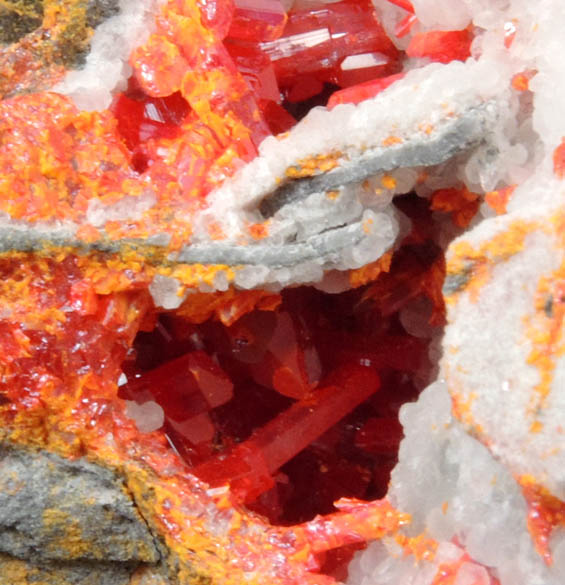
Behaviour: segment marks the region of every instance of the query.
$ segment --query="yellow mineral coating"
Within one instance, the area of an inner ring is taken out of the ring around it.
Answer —
[[[395,189],[397,183],[396,179],[393,176],[386,174],[381,178],[381,183],[386,189],[391,190]]]
[[[349,273],[349,280],[350,284],[354,289],[375,280],[378,276],[380,274],[384,272],[389,272],[393,255],[393,251],[387,251],[377,260],[358,269],[351,270]]]
[[[1,579],[3,579],[5,584],[24,585],[34,583],[34,585],[42,585],[46,582],[36,581],[38,570],[30,568],[27,562],[19,559],[16,559],[0,553],[0,568],[2,572]],[[65,585],[63,582],[61,585]]]
[[[491,270],[493,265],[514,255],[523,250],[526,236],[540,226],[534,221],[515,220],[503,231],[486,241],[481,243],[478,248],[473,247],[468,241],[462,240],[451,245],[447,265],[446,277],[459,275],[471,271],[471,277],[462,290],[446,296],[446,303],[453,304],[459,294],[463,291],[467,292],[474,303],[479,299],[481,288],[492,278]]]
[[[339,165],[339,160],[342,156],[342,153],[338,151],[314,156],[297,161],[296,165],[289,167],[285,172],[286,177],[293,179],[307,177],[332,170]]]
[[[386,147],[395,145],[403,143],[403,139],[399,136],[391,135],[386,138],[382,141],[382,145]]]
[[[524,324],[526,335],[532,346],[527,362],[538,369],[541,381],[535,386],[529,406],[529,410],[533,416],[544,407],[551,390],[554,379],[554,372],[557,360],[565,354],[565,260],[560,267],[550,275],[541,277],[538,283],[534,305],[535,312],[530,316],[524,317]],[[536,421],[531,424],[530,431],[534,433],[541,431],[540,423]],[[545,310],[549,300],[550,310]]]
[[[60,551],[65,551],[69,558],[80,558],[90,551],[92,553],[92,543],[90,543],[84,538],[78,521],[68,513],[58,508],[54,508],[44,510],[42,519],[45,529],[54,534],[58,534],[59,538],[54,538],[49,542],[48,553],[56,554]]]
[[[395,541],[404,549],[405,554],[414,556],[413,557],[417,560],[433,561],[438,545],[437,541],[429,537],[425,534],[421,534],[414,537],[408,537],[403,534],[399,533],[394,536]]]

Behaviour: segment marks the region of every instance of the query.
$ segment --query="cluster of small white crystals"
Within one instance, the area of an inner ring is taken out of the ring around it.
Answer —
[[[449,172],[444,168],[430,179],[436,183],[419,187],[421,196],[456,177],[478,192],[517,184],[506,215],[497,218],[484,206],[485,220],[453,243],[448,252],[448,260],[460,240],[475,248],[511,231],[516,222],[535,226],[517,249],[492,260],[489,278],[475,297],[463,290],[449,308],[442,373],[449,383],[449,389],[469,405],[468,422],[461,423],[454,418],[447,383],[441,379],[428,387],[414,404],[405,405],[400,412],[405,433],[388,495],[394,505],[413,516],[408,533],[415,535],[423,532],[440,542],[440,548],[457,542],[473,560],[489,570],[470,579],[457,575],[455,583],[489,585],[497,578],[501,585],[562,585],[565,581],[565,531],[555,529],[549,544],[555,562],[549,567],[536,551],[526,523],[527,507],[516,477],[528,472],[561,499],[565,493],[563,429],[565,396],[565,360],[555,356],[553,374],[546,401],[533,414],[530,405],[540,374],[528,361],[532,346],[525,333],[525,319],[535,322],[535,294],[541,278],[551,282],[551,275],[565,260],[556,227],[546,231],[556,210],[565,203],[565,190],[553,173],[553,153],[565,134],[565,62],[562,58],[565,5],[558,0],[534,3],[524,0],[412,0],[419,23],[415,31],[462,29],[472,24],[475,35],[470,61],[445,65],[445,69],[475,68],[477,59],[509,87],[513,75],[526,71],[537,72],[530,82],[530,92],[517,93],[507,102],[511,115],[501,127],[494,129],[498,153],[481,152]],[[431,585],[435,574],[434,566],[400,555],[389,542],[372,544],[351,563],[348,582],[352,585]],[[385,24],[391,31],[401,11],[374,0],[386,16]],[[530,432],[534,415],[541,423],[541,431]],[[516,32],[511,46],[504,47],[505,34]],[[468,433],[469,429],[480,434],[489,449]],[[438,97],[452,89],[437,86]]]
[[[161,307],[167,310],[175,309],[179,307],[186,298],[186,294],[181,288],[181,284],[177,279],[158,274],[153,278],[153,280],[149,287],[149,291],[157,308]]]
[[[449,66],[434,64],[409,71],[403,81],[393,85],[373,99],[357,105],[342,104],[330,111],[325,108],[315,108],[285,136],[265,138],[259,149],[259,156],[209,196],[209,207],[194,219],[193,243],[202,245],[210,241],[209,226],[219,222],[226,237],[225,244],[239,244],[246,238],[250,248],[255,244],[246,232],[246,225],[265,221],[258,208],[263,198],[277,189],[288,168],[295,167],[302,160],[339,152],[339,164],[344,166],[369,152],[385,152],[387,139],[392,136],[402,143],[420,143],[441,138],[443,130],[448,124],[492,102],[492,107],[484,109],[484,117],[502,126],[512,114],[507,104],[511,98],[509,87],[490,65],[479,61],[466,64],[459,62]],[[281,287],[299,283],[315,283],[326,277],[327,271],[357,268],[376,260],[394,245],[407,229],[406,221],[392,204],[392,197],[413,190],[422,168],[399,164],[400,168],[361,183],[343,186],[331,192],[313,193],[299,203],[282,206],[269,221],[269,235],[260,242],[262,246],[281,247],[281,257],[287,242],[300,243],[319,233],[329,233],[333,228],[360,222],[366,234],[355,244],[345,246],[328,260],[322,257],[308,262],[297,262],[289,267],[250,265],[236,271],[235,285],[242,288],[261,286]],[[337,291],[347,285],[336,286],[336,275],[331,273],[328,288],[323,281],[320,288]],[[431,187],[437,172],[445,175],[444,165],[429,167]],[[451,187],[457,180],[457,176],[450,173],[446,185]],[[431,135],[424,132],[423,127],[433,128]],[[446,89],[438,100],[440,86]]]
[[[350,564],[348,584],[355,585],[431,585],[440,564],[456,560],[462,553],[452,544],[457,541],[473,560],[489,568],[490,573],[498,578],[502,585],[560,585],[565,582],[565,565],[559,562],[549,570],[535,550],[526,525],[526,505],[519,488],[509,471],[494,458],[487,448],[466,433],[452,416],[450,397],[444,382],[437,381],[422,392],[417,403],[405,405],[400,412],[406,436],[401,445],[399,456],[400,462],[393,472],[389,497],[395,506],[412,514],[411,533],[415,535],[425,532],[441,544],[434,562],[420,561],[402,554],[393,543],[383,542],[373,543]],[[455,583],[489,585],[494,582],[484,568],[469,561],[460,566]],[[470,570],[472,564],[474,580],[466,580]],[[449,553],[452,559],[443,558]]]
[[[84,66],[80,69],[68,72],[63,80],[51,89],[54,91],[70,96],[80,109],[89,110],[103,110],[109,106],[115,92],[125,89],[127,81],[131,74],[131,68],[128,63],[128,59],[133,49],[143,43],[151,33],[155,20],[155,14],[163,0],[119,0],[119,13],[97,26],[91,40],[91,47]]]
[[[140,219],[144,213],[153,207],[157,203],[157,198],[154,192],[148,188],[144,192],[137,196],[127,196],[112,204],[106,204],[101,200],[97,198],[93,198],[89,200],[86,216],[88,223],[96,227],[103,227],[107,221],[134,221]]]
[[[488,575],[485,568],[477,564],[462,558],[465,553],[461,548],[451,542],[443,542],[439,544],[433,562],[423,561],[415,562],[413,558],[404,556],[399,546],[391,539],[384,539],[370,544],[364,553],[352,562],[349,571],[350,581],[362,585],[432,585],[437,573],[441,566],[460,562],[460,566],[454,578],[453,585],[474,585],[478,583],[488,582]]]

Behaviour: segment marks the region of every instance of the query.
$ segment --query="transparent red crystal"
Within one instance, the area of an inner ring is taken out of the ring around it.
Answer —
[[[358,103],[367,99],[374,97],[398,80],[403,78],[405,74],[396,74],[367,82],[335,92],[330,98],[328,102],[328,108],[332,108],[341,103]]]
[[[296,403],[277,417],[253,433],[250,439],[227,455],[222,455],[195,468],[194,473],[212,485],[221,485],[228,483],[245,500],[253,500],[262,492],[273,485],[267,479],[284,464],[305,448],[379,388],[381,382],[373,369],[356,366],[350,366],[337,372],[325,381],[327,385],[313,392],[311,396]],[[246,473],[240,473],[234,478],[231,470],[238,467]],[[254,461],[254,465],[247,464],[250,458]]]
[[[266,54],[253,45],[233,42],[227,42],[226,47],[240,72],[257,99],[268,100],[276,102],[280,102],[280,94],[273,67],[269,58]]]
[[[409,45],[406,50],[406,54],[410,57],[426,57],[433,61],[445,63],[455,60],[465,61],[470,55],[470,50],[473,37],[467,29],[455,31],[431,31],[415,34],[412,38]]]
[[[279,134],[288,131],[295,125],[297,121],[285,108],[273,101],[262,101],[260,104],[260,108],[264,118],[270,130],[274,134]]]
[[[154,98],[145,94],[140,90],[137,89],[117,96],[111,107],[118,123],[118,129],[129,150],[133,151],[136,147],[152,138],[174,138],[180,134],[180,125],[190,111],[190,107],[184,98],[177,92],[169,96],[161,98]]]
[[[391,69],[397,66],[399,53],[385,33],[378,21],[371,2],[367,0],[356,1],[348,0],[330,4],[321,4],[314,9],[310,8],[290,12],[287,24],[281,37],[275,41],[262,43],[259,47],[271,57],[279,84],[291,86],[304,74],[315,74],[322,81],[337,81],[341,62],[352,55],[369,54],[379,54],[387,65],[387,72],[392,73]]]
[[[244,317],[229,330],[235,358],[249,364],[249,371],[254,380],[261,385],[275,390],[286,396],[299,399],[309,395],[320,379],[321,367],[317,352],[310,339],[306,328],[302,325],[287,312],[274,313],[260,312]]]
[[[206,28],[214,32],[219,39],[225,39],[231,26],[235,11],[235,4],[234,0],[221,0],[221,2],[214,0],[196,0],[199,8],[201,17]]]
[[[403,434],[402,426],[396,417],[388,418],[371,418],[365,424],[356,434],[355,443],[358,447],[368,452],[383,454],[392,454],[396,453]]]
[[[288,17],[280,0],[235,0],[235,10],[228,36],[235,39],[247,40],[252,42],[263,41],[271,41],[280,38]]]
[[[177,432],[186,434],[183,429],[187,429],[188,439],[192,442],[199,442],[194,437],[206,435],[206,439],[210,439],[209,430],[197,432],[190,426],[197,423],[213,430],[211,423],[207,423],[207,417],[195,418],[230,400],[233,394],[233,384],[229,378],[213,360],[204,351],[194,351],[140,374],[129,380],[119,391],[123,397],[142,403],[152,399],[162,406],[165,412],[166,419],[170,421]]]
[[[382,272],[373,284],[333,296],[305,287],[282,291],[279,304],[265,311],[249,305],[244,313],[229,319],[229,326],[213,320],[193,325],[174,313],[159,316],[156,325],[139,334],[131,357],[123,366],[130,382],[119,390],[122,397],[139,401],[156,400],[165,410],[165,434],[196,475],[215,486],[227,484],[248,507],[278,524],[309,521],[315,513],[332,513],[335,501],[343,496],[371,499],[384,496],[403,433],[397,417],[401,404],[416,399],[423,375],[432,368],[428,358],[428,339],[407,334],[399,314],[415,297],[428,296],[436,307],[438,325],[443,317],[441,290],[444,271],[442,250],[433,242],[434,229],[428,200],[412,195],[397,198],[396,204],[412,221],[412,229],[394,255],[389,272]],[[77,285],[76,302],[87,308],[92,304]]]

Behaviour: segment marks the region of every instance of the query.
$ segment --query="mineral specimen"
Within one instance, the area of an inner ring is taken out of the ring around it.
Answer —
[[[213,584],[498,585],[561,585],[565,579],[564,363],[564,148],[562,35],[565,13],[557,0],[532,5],[522,0],[102,0],[0,2],[0,584]]]

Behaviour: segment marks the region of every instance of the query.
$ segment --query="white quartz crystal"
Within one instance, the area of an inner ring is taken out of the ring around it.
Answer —
[[[471,60],[443,65],[445,80],[452,71],[452,83],[436,84],[437,99],[457,94],[456,75],[472,75],[480,67],[488,78],[480,81],[495,92],[510,86],[513,76],[528,70],[538,72],[530,81],[530,92],[515,92],[508,98],[505,122],[493,127],[493,152],[478,149],[468,160],[450,162],[417,187],[419,195],[426,197],[436,188],[448,186],[454,174],[476,193],[517,185],[505,215],[497,216],[484,204],[482,210],[483,222],[475,220],[471,230],[452,242],[447,250],[448,276],[446,283],[448,314],[439,379],[422,393],[416,403],[403,406],[400,417],[405,433],[388,495],[394,505],[413,516],[408,534],[424,533],[441,543],[438,550],[457,557],[459,545],[472,559],[459,566],[454,585],[491,585],[496,577],[502,585],[561,585],[565,583],[564,532],[557,528],[549,542],[555,563],[548,565],[537,551],[526,523],[528,509],[519,480],[526,475],[558,498],[565,499],[565,325],[562,314],[554,311],[565,262],[563,225],[564,183],[554,172],[553,154],[565,134],[565,62],[562,58],[565,7],[559,0],[533,3],[522,0],[414,0],[419,31],[462,28],[472,24],[475,37]],[[351,563],[348,583],[364,585],[430,585],[439,561],[427,562],[396,554],[386,542],[374,542]],[[396,13],[386,8],[388,31],[394,28]],[[511,46],[505,48],[505,34],[516,30]],[[411,328],[412,316],[407,312],[400,317]]]

